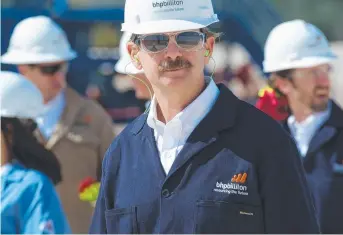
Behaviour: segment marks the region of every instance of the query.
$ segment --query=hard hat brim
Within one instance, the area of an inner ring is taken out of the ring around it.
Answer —
[[[27,111],[24,113],[16,112],[12,112],[5,110],[1,109],[3,110],[0,110],[0,116],[2,117],[11,118],[28,119],[32,119],[36,118],[44,112],[36,112],[35,110],[31,111]]]
[[[323,57],[307,57],[280,65],[274,65],[263,62],[263,71],[267,73],[275,72],[290,69],[307,68],[314,67],[319,65],[331,63],[333,60],[337,59],[337,55],[332,54],[331,55]]]
[[[171,20],[167,20],[151,21],[139,23],[138,24],[124,23],[122,25],[122,30],[120,31],[125,31],[130,32],[136,34],[147,34],[160,33],[173,32],[189,30],[194,30],[204,28],[214,23],[219,22],[217,15],[213,15],[211,18],[195,20],[179,20],[175,19]]]
[[[1,63],[8,64],[20,65],[21,64],[34,64],[51,63],[63,61],[68,61],[73,59],[77,57],[77,53],[75,51],[71,50],[68,54],[61,55],[49,54],[40,54],[28,53],[20,51],[9,51],[3,55],[1,57]]]

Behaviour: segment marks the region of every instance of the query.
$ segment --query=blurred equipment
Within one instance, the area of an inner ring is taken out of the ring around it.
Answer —
[[[267,84],[261,70],[253,60],[253,59],[247,50],[239,43],[218,42],[215,46],[212,56],[212,59],[206,68],[208,72],[213,72],[214,78],[216,83],[223,83],[240,99],[254,104],[259,90]]]

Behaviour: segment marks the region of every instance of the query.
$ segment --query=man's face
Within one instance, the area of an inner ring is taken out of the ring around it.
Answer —
[[[56,97],[66,86],[66,74],[68,70],[68,62],[63,62],[46,63],[42,64],[28,65],[19,65],[18,68],[20,73],[21,73],[38,87],[42,93],[44,98],[44,102],[46,103],[50,101]]]
[[[289,84],[288,95],[291,100],[295,100],[298,102],[300,102],[310,108],[315,112],[322,111],[326,109],[328,104],[330,92],[330,82],[329,77],[330,67],[327,63],[323,65],[321,65],[309,68],[299,69],[295,69],[292,74],[292,81],[288,81]]]
[[[128,49],[131,56],[137,55],[139,60],[136,64],[137,68],[139,69],[143,68],[148,79],[153,87],[164,88],[177,88],[190,86],[194,84],[194,80],[199,80],[203,75],[203,71],[205,64],[209,62],[209,57],[204,56],[205,51],[208,50],[210,55],[213,50],[214,42],[215,41],[214,37],[209,37],[206,41],[206,36],[198,30],[192,31],[184,31],[169,33],[143,35],[139,35],[138,46],[132,43],[128,43]]]

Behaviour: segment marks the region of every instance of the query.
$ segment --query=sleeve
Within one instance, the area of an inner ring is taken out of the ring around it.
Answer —
[[[71,233],[71,231],[65,215],[63,211],[62,206],[55,190],[52,184],[48,178],[43,177],[41,182],[37,184],[35,190],[33,198],[31,203],[25,214],[23,221],[23,233],[40,234],[66,234]]]
[[[102,124],[102,130],[100,134],[100,138],[101,142],[100,141],[99,156],[99,161],[97,169],[98,180],[100,180],[102,172],[101,168],[102,166],[102,162],[106,153],[106,152],[114,138],[115,138],[115,134],[112,119],[107,115],[106,114]]]
[[[97,200],[91,223],[89,230],[90,234],[107,234],[105,213],[107,209],[108,205],[114,205],[114,199],[113,197],[114,193],[116,176],[119,169],[120,159],[121,158],[120,153],[119,141],[117,138],[111,145],[108,149],[105,155],[102,166],[102,174],[101,178],[100,191]]]
[[[289,135],[285,134],[280,138],[275,138],[270,141],[270,148],[263,154],[258,171],[259,177],[260,191],[263,204],[264,213],[265,229],[265,233],[289,233],[291,234],[310,233],[314,234],[319,232],[318,222],[315,213],[314,205],[312,199],[305,177],[304,171],[299,153],[295,144]],[[274,133],[274,136],[280,136],[280,133]]]

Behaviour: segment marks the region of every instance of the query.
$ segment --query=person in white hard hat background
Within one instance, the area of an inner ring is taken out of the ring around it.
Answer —
[[[132,81],[136,96],[139,99],[145,100],[149,101],[153,95],[149,93],[152,91],[152,88],[149,81],[146,77],[143,69],[138,70],[131,61],[131,57],[128,53],[126,46],[130,39],[132,34],[128,32],[124,32],[121,39],[119,47],[120,53],[120,58],[115,66],[115,71],[122,75],[126,75],[124,79]]]
[[[143,69],[153,89],[154,93],[149,112],[142,115],[128,126],[112,143],[104,159],[100,191],[90,231],[92,233],[273,233],[318,233],[319,231],[312,202],[296,146],[279,124],[252,106],[234,96],[223,84],[216,85],[211,77],[204,77],[204,67],[209,61],[214,48],[216,34],[211,32],[207,27],[219,21],[210,0],[182,1],[127,0],[125,4],[125,21],[122,25],[122,30],[133,34],[127,47],[132,60],[137,69]]]
[[[330,99],[330,73],[331,63],[336,57],[333,53],[325,36],[316,26],[302,20],[292,20],[276,26],[270,33],[266,41],[265,50],[264,71],[271,74],[271,85],[287,98],[291,114],[283,124],[285,128],[294,137],[301,155],[308,182],[313,195],[322,233],[343,233],[342,213],[343,207],[343,110]]]
[[[101,162],[104,154],[114,136],[111,118],[99,105],[92,101],[84,98],[66,84],[66,75],[70,61],[76,57],[76,52],[71,49],[65,33],[56,23],[46,16],[37,16],[25,19],[17,24],[10,39],[10,44],[6,53],[1,56],[1,63],[16,65],[19,72],[35,84],[43,94],[45,105],[43,114],[35,119],[38,125],[37,136],[47,149],[52,150],[57,156],[61,164],[63,181],[56,187],[67,215],[73,233],[86,233],[94,209],[87,203],[81,202],[78,196],[78,185],[85,177],[100,178]]]
[[[39,234],[59,234],[71,232],[61,204],[52,182],[55,182],[56,178],[51,172],[42,171],[48,174],[43,174],[39,165],[46,163],[49,167],[56,157],[36,141],[32,133],[23,126],[19,120],[33,119],[38,115],[44,111],[43,100],[42,94],[35,85],[19,74],[11,72],[6,72],[0,71],[0,86],[1,106],[0,110],[1,122],[1,162],[0,166],[1,182],[1,201],[0,205],[1,221],[1,226],[0,230],[1,234],[22,234],[26,233]],[[52,171],[57,169],[48,169]],[[60,167],[55,164],[56,168]]]

